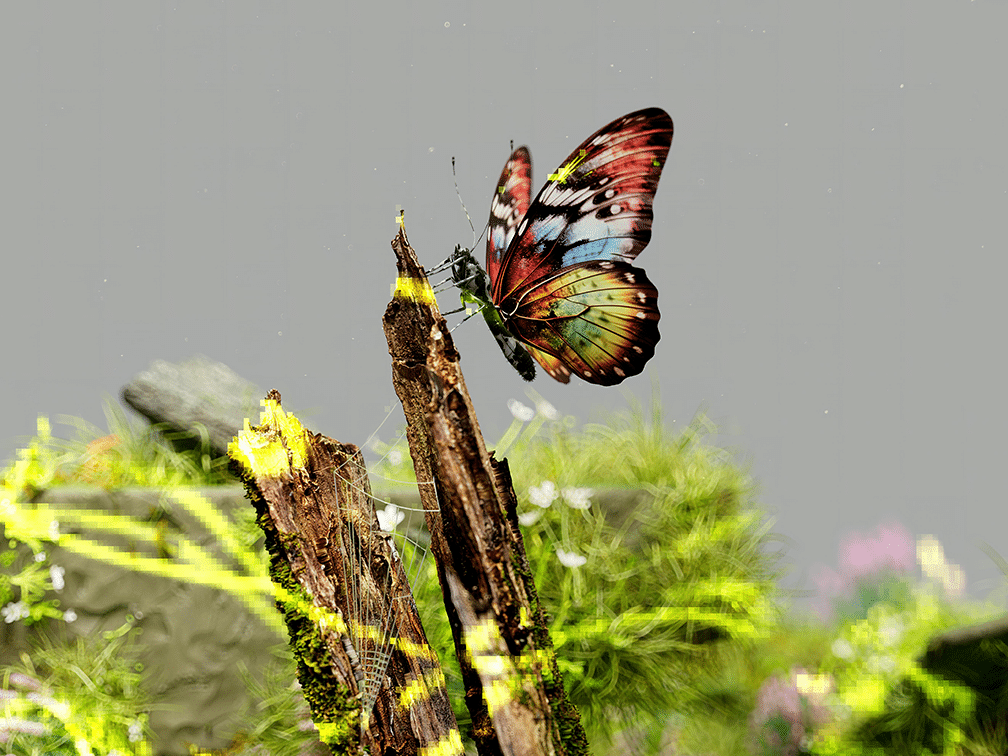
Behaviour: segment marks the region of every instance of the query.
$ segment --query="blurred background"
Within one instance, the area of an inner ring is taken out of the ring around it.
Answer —
[[[396,404],[381,320],[396,272],[390,245],[402,207],[410,240],[428,269],[473,237],[453,185],[451,158],[455,156],[459,190],[479,233],[511,141],[531,147],[535,191],[575,146],[608,121],[635,109],[660,105],[675,121],[675,138],[657,195],[652,242],[636,261],[660,290],[661,340],[645,372],[614,389],[539,377],[533,386],[561,412],[588,421],[594,412],[660,393],[668,426],[681,429],[702,408],[720,427],[718,442],[749,464],[795,568],[783,585],[808,590],[817,563],[833,564],[844,534],[896,519],[916,535],[934,534],[966,575],[968,595],[982,598],[1002,577],[978,545],[982,540],[1008,556],[1008,510],[1001,485],[1008,406],[1004,386],[1008,102],[1001,35],[1008,26],[1008,2],[992,0],[941,2],[684,2],[673,3],[110,3],[7,4],[0,10],[3,164],[0,236],[6,352],[0,385],[8,403],[0,425],[0,458],[8,459],[36,428],[36,415],[73,414],[104,426],[101,402],[156,359],[178,361],[202,352],[264,388],[276,388],[314,431],[362,445]],[[508,398],[532,402],[478,317],[454,331],[465,375],[490,446],[509,426]],[[378,436],[389,442],[403,423],[397,408]],[[457,306],[455,292],[445,293],[442,310]]]

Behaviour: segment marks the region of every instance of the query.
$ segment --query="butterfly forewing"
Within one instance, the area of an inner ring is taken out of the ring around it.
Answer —
[[[650,240],[653,215],[652,202],[671,144],[673,129],[671,118],[661,109],[651,108],[626,115],[605,126],[582,143],[549,179],[518,223],[516,236],[513,229],[499,238],[511,238],[496,274],[491,274],[493,300],[507,314],[507,300],[520,298],[520,293],[540,279],[569,266],[590,260],[613,260],[632,261]],[[491,224],[493,228],[495,215],[492,203]]]
[[[515,235],[518,224],[529,208],[531,197],[531,160],[529,151],[523,146],[515,150],[507,162],[500,176],[491,204],[489,227],[487,242],[487,272],[491,281],[496,280],[503,256]]]
[[[660,336],[658,326],[657,290],[646,277],[644,271],[621,261],[591,261],[571,266],[528,289],[507,323],[510,331],[533,348],[529,351],[550,375],[563,382],[572,371],[588,382],[612,386],[631,375],[639,374],[652,356]],[[558,370],[557,361],[567,369]]]

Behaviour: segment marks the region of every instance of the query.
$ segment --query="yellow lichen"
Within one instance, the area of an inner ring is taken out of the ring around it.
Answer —
[[[303,469],[307,456],[307,431],[293,414],[285,412],[276,400],[267,398],[262,400],[264,409],[261,414],[259,426],[253,429],[246,417],[243,429],[228,446],[229,455],[241,464],[255,477],[278,478],[294,469]]]

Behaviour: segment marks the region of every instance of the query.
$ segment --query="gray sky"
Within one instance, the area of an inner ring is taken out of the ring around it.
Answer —
[[[662,341],[644,373],[620,386],[646,402],[657,379],[669,422],[682,427],[702,405],[721,428],[720,441],[749,463],[780,531],[794,540],[792,586],[807,587],[804,571],[818,561],[835,566],[841,535],[897,518],[915,535],[934,533],[967,575],[970,594],[984,596],[1000,574],[976,545],[982,538],[1008,558],[1008,516],[1003,485],[1006,413],[1004,354],[1008,133],[1004,43],[1008,6],[1003,0],[897,2],[682,2],[670,3],[296,3],[7,3],[0,12],[0,77],[4,155],[0,232],[5,288],[0,304],[7,340],[0,384],[9,403],[0,426],[0,457],[9,457],[39,415],[75,414],[104,426],[100,401],[156,359],[178,360],[203,352],[263,387],[281,390],[286,407],[307,411],[309,426],[345,442],[363,443],[395,401],[381,319],[396,272],[391,249],[397,205],[404,207],[409,238],[428,268],[472,236],[453,187],[450,158],[456,156],[459,188],[477,227],[483,222],[512,138],[532,150],[534,191],[582,139],[612,119],[640,107],[661,106],[675,121],[674,141],[656,198],[652,242],[637,260],[660,291]],[[483,324],[474,319],[455,332],[466,378],[490,445],[509,424],[508,398],[527,399],[523,382],[504,360]],[[626,406],[622,392],[576,381],[564,387],[541,374],[534,386],[562,412],[587,420],[596,408]],[[402,419],[397,413],[379,435],[389,441]]]

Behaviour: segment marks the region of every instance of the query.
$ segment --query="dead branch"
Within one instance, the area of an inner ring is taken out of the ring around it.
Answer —
[[[479,425],[459,367],[459,357],[424,272],[401,227],[393,243],[399,273],[395,293],[382,319],[392,359],[393,383],[405,411],[408,438],[445,602],[466,689],[466,700],[474,725],[474,735],[479,753],[530,756],[587,753],[587,746],[577,710],[568,702],[527,561],[515,511],[516,500],[505,460],[498,464],[486,450]]]
[[[371,498],[370,486],[359,448],[305,430],[298,420],[281,408],[279,392],[268,393],[260,426],[242,431],[228,449],[256,508],[270,557],[270,573],[277,591],[277,604],[288,626],[303,691],[322,739],[335,754],[357,753],[363,745],[372,754],[423,752],[459,756],[464,753],[438,660],[426,641],[400,558],[387,534],[380,529]]]

